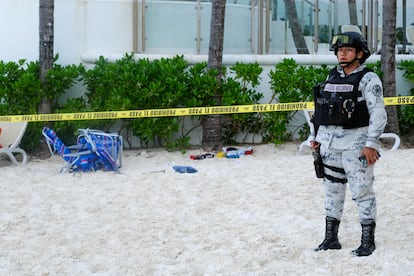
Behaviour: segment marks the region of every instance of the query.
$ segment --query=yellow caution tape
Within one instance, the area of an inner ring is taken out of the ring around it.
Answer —
[[[414,104],[414,96],[399,96],[397,97],[385,97],[384,100],[385,105],[399,105]]]
[[[294,102],[292,103],[258,104],[250,105],[218,106],[203,107],[181,108],[157,109],[137,110],[115,111],[93,112],[67,113],[43,114],[21,115],[12,115],[0,116],[0,122],[21,122],[25,121],[29,122],[48,121],[62,121],[85,120],[116,119],[136,118],[159,117],[184,116],[190,116],[213,115],[222,114],[245,113],[267,112],[288,111],[314,109],[314,102]],[[414,104],[414,96],[399,96],[397,97],[388,97],[384,98],[385,105],[397,105]]]

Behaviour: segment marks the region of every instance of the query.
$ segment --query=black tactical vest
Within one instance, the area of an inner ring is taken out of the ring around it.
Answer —
[[[369,124],[369,115],[365,100],[358,102],[357,98],[362,96],[362,92],[358,90],[360,80],[368,72],[373,71],[365,67],[362,71],[350,75],[342,78],[336,68],[333,68],[330,73],[327,81],[314,87],[314,94],[315,110],[313,122],[316,127],[320,125],[333,125],[342,126],[347,129],[368,126]]]

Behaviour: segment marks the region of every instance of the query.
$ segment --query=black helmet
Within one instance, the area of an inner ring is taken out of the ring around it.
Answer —
[[[337,55],[338,49],[338,48],[343,47],[354,47],[358,50],[363,51],[363,55],[360,61],[361,64],[365,62],[365,61],[371,54],[369,49],[368,48],[367,40],[359,33],[355,32],[344,32],[333,37],[331,46],[334,50],[335,55]]]

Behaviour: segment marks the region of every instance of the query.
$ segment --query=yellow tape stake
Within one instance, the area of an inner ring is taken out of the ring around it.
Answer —
[[[93,112],[69,113],[43,114],[19,115],[12,115],[0,116],[0,122],[21,122],[25,121],[29,122],[50,121],[64,121],[87,120],[116,119],[138,118],[159,117],[186,116],[194,116],[211,115],[224,114],[247,113],[268,112],[289,111],[314,109],[314,102],[294,102],[292,103],[258,104],[252,105],[218,106],[183,108],[157,109],[139,110],[115,111]],[[414,96],[400,96],[398,97],[388,97],[384,98],[385,105],[399,105],[414,104]]]

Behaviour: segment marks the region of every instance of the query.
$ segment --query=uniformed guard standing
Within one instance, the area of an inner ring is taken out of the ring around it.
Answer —
[[[376,201],[373,187],[374,175],[374,164],[379,158],[379,137],[383,132],[387,122],[387,117],[384,104],[382,84],[380,78],[373,72],[363,65],[370,54],[365,38],[361,34],[354,32],[347,32],[335,36],[332,41],[332,47],[340,65],[331,70],[326,82],[315,87],[314,92],[315,107],[314,122],[316,133],[311,133],[310,139],[312,148],[319,160],[317,175],[322,178],[325,190],[325,201],[324,205],[326,213],[325,239],[315,250],[341,249],[341,245],[338,239],[338,230],[344,206],[347,182],[349,185],[352,198],[357,204],[359,212],[359,218],[362,228],[361,246],[351,252],[355,256],[367,256],[372,254],[375,249]]]

